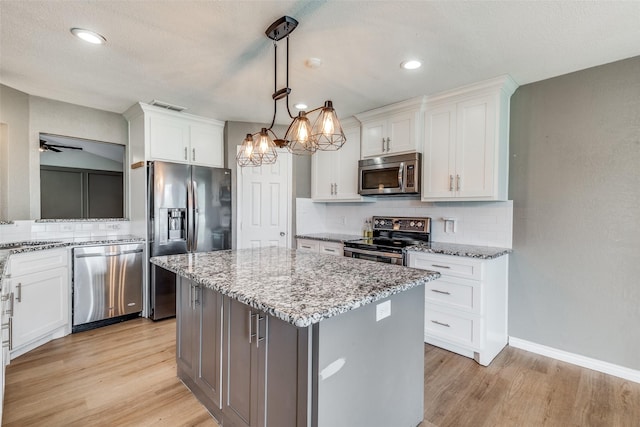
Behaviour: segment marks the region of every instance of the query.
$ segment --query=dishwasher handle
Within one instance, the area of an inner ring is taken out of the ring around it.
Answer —
[[[138,253],[142,253],[144,249],[135,249],[133,250],[128,250],[119,252],[97,253],[77,254],[76,253],[75,258],[102,257],[111,257],[130,254]]]

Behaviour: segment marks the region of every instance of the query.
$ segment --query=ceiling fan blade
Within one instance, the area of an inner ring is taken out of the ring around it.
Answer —
[[[50,144],[46,144],[50,147],[55,147],[67,149],[83,150],[83,148],[79,147],[68,146],[62,145]]]

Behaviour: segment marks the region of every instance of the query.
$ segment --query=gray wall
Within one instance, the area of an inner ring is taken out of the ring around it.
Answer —
[[[510,197],[514,202],[514,250],[510,265],[509,334],[514,337],[634,369],[640,368],[640,56],[520,87],[511,99],[510,168]]]
[[[29,196],[30,183],[29,164],[30,160],[29,139],[29,95],[0,84],[0,122],[2,126],[2,132],[0,140],[0,169],[2,177],[0,181],[0,219],[8,220],[13,219],[29,219],[30,215]]]
[[[227,122],[225,129],[225,137],[226,167],[232,169],[232,182],[233,194],[237,196],[237,189],[236,174],[237,166],[235,158],[237,151],[237,146],[241,145],[247,133],[255,133],[265,126],[264,124],[241,122]],[[293,204],[293,223],[295,227],[295,198],[300,197],[310,198],[311,190],[311,161],[310,156],[301,156],[293,155],[292,171],[293,175],[292,180]],[[234,195],[232,203],[233,214],[233,223],[235,224],[237,216],[237,199]],[[274,131],[278,136],[283,137],[287,128],[284,126],[275,126]],[[236,227],[234,224],[232,235],[232,246],[236,248]]]

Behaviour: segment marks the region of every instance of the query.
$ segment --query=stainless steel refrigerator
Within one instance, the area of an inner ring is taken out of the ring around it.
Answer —
[[[148,224],[149,253],[151,257],[155,256],[219,250],[231,248],[231,173],[229,169],[203,167],[157,161],[148,163],[149,213]],[[155,320],[175,316],[176,302],[176,275],[150,263],[150,317]]]

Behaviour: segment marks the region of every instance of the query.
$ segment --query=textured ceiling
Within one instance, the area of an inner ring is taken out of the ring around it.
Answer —
[[[138,101],[159,100],[187,107],[188,112],[222,120],[265,122],[271,121],[273,82],[273,45],[263,34],[270,23],[287,14],[301,21],[290,40],[290,68],[291,104],[302,100],[313,107],[330,98],[342,117],[422,94],[429,94],[503,74],[510,74],[520,85],[601,64],[640,55],[640,2],[530,1],[222,1],[98,0],[68,1],[0,0],[0,83],[29,94],[120,113]],[[70,27],[88,28],[103,34],[109,42],[102,46],[89,45],[71,36]],[[411,56],[423,60],[423,68],[412,71],[402,70],[398,64]],[[303,64],[309,57],[322,58],[322,66],[313,70]],[[286,122],[283,100],[279,102],[278,122]],[[284,52],[284,41],[279,44],[279,54]]]

